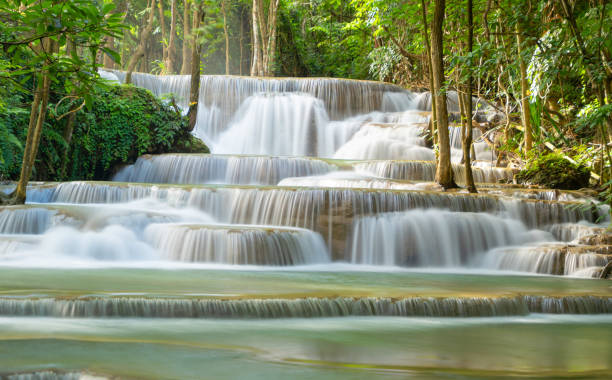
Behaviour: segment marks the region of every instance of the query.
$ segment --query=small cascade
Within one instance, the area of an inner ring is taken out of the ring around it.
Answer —
[[[415,96],[414,103],[417,109],[427,111],[431,111],[432,108],[431,104],[432,100],[430,92],[424,92]],[[447,104],[448,112],[459,113],[460,109],[457,91],[450,91],[446,92],[447,100]],[[476,97],[473,97],[473,108],[474,110],[491,108],[491,106],[485,101]]]
[[[167,154],[165,155],[143,156],[138,159],[135,164],[122,169],[112,180],[122,182],[161,183],[190,184],[221,183],[234,184],[251,184],[274,185],[284,178],[316,175],[326,173],[336,169],[336,166],[321,160],[297,157],[240,156]]]
[[[420,181],[434,181],[436,168],[434,161],[412,161],[390,160],[378,160],[376,161],[367,161],[354,164],[356,171],[390,179]],[[512,169],[493,167],[483,167],[473,166],[472,169],[474,180],[478,183],[496,183],[502,181],[506,182],[512,180],[514,173]],[[452,164],[455,181],[462,182],[465,177],[465,169],[464,165],[458,164]]]
[[[530,228],[547,226],[557,223],[574,223],[580,221],[592,221],[599,217],[593,210],[569,206],[578,204],[574,203],[513,199],[493,195],[438,192],[322,188],[321,189],[264,187],[202,186],[182,187],[86,182],[66,182],[53,186],[44,186],[29,189],[28,202],[92,203],[115,203],[152,197],[172,205],[196,207],[210,214],[218,220],[223,222],[303,227],[313,229],[318,225],[321,215],[332,216],[334,210],[350,210],[351,215],[360,215],[423,208],[447,209],[451,211],[501,213],[523,222]],[[603,208],[599,212],[602,216],[608,210]]]
[[[39,235],[8,235],[0,235],[0,257],[15,253],[21,251],[29,249],[35,245],[39,240]]]
[[[5,234],[41,234],[53,226],[62,222],[70,223],[70,218],[60,213],[56,210],[42,207],[18,206],[11,206],[0,209],[0,233]]]
[[[42,235],[40,242],[34,247],[22,252],[20,256],[15,255],[14,260],[24,259],[25,254],[35,259],[38,263],[68,261],[138,261],[156,259],[156,254],[150,246],[139,240],[135,232],[125,227],[118,225],[110,225],[98,231],[83,231],[68,227],[58,227]]]
[[[333,133],[327,128],[328,118],[322,101],[308,94],[294,93],[268,93],[255,95],[245,101],[238,111],[234,120],[223,134],[213,143],[212,151],[218,153],[258,154],[303,156],[331,156],[334,151]]]
[[[194,262],[201,262],[237,265],[258,265],[281,266],[322,263],[329,262],[329,256],[324,242],[321,236],[309,230],[294,228],[284,228],[268,226],[213,225],[164,224],[152,224],[145,230],[145,238],[156,248],[171,260]]]
[[[562,223],[560,224],[555,224],[550,227],[551,233],[559,240],[568,242],[572,241],[576,241],[582,238],[587,237],[593,235],[602,235],[606,233],[605,229],[600,225],[591,224],[587,223]]]
[[[493,250],[487,254],[483,261],[482,267],[500,270],[514,271],[532,273],[561,275],[565,272],[563,267],[565,254],[562,250],[555,247],[530,247],[520,248],[506,248]]]
[[[579,277],[592,277],[602,269],[608,262],[612,261],[612,246],[588,246],[559,244],[553,245],[547,244],[536,246],[501,248],[490,251],[483,259],[481,265],[486,268],[511,271],[556,275],[567,275]]]
[[[401,87],[385,83],[328,78],[283,78],[267,79],[246,77],[203,75],[201,79],[199,99],[198,119],[196,126],[196,135],[204,137],[206,141],[216,141],[221,133],[225,130],[238,110],[249,97],[263,93],[303,93],[319,99],[323,104],[327,113],[332,120],[338,120],[383,109],[385,94],[397,92],[407,94]],[[134,85],[148,89],[157,95],[172,93],[176,95],[178,105],[185,110],[189,97],[190,79],[189,75],[169,75],[159,76],[133,72],[132,81]],[[116,76],[123,81],[125,77],[125,72],[115,71]],[[388,95],[384,107],[390,107],[390,99]],[[263,154],[275,154],[270,151]],[[393,97],[396,102],[399,97]]]
[[[433,183],[414,183],[403,181],[393,181],[356,173],[351,171],[338,171],[319,176],[301,177],[293,177],[284,179],[278,183],[278,186],[303,187],[359,188],[364,189],[383,189],[406,190],[439,190],[438,185]]]
[[[372,161],[365,161],[356,163],[354,167],[357,172],[366,173],[379,177],[400,180],[425,181],[433,181],[435,177],[436,166],[434,161],[406,161],[384,160],[374,160]]]
[[[306,318],[360,316],[439,317],[484,317],[518,315],[525,315],[531,312],[540,313],[569,314],[601,314],[612,313],[612,298],[585,296],[552,297],[544,296],[516,296],[512,297],[449,297],[445,298],[423,297],[415,297],[395,299],[389,298],[350,298],[346,297],[330,298],[268,299],[246,299],[156,298],[121,297],[91,297],[70,299],[62,298],[0,298],[0,316],[39,316],[83,318],[120,317],[163,318],[255,318],[263,319],[274,318]]]
[[[612,259],[612,254],[608,255],[604,255],[592,253],[568,253],[565,258],[564,275],[571,275],[579,277],[594,277],[595,274],[599,275],[601,269],[607,265]]]
[[[367,124],[361,127],[357,133],[347,142],[336,151],[333,158],[342,159],[373,160],[395,159],[406,160],[416,160],[433,161],[435,157],[433,150],[426,147],[425,139],[421,136],[423,132],[423,125],[419,124]]]
[[[492,248],[541,239],[547,237],[528,232],[525,226],[516,220],[506,219],[488,214],[470,213],[459,213],[442,210],[429,209],[431,210],[413,210],[401,213],[382,214],[360,218],[354,222],[347,259],[352,263],[376,265],[423,266],[459,266],[467,264]]]
[[[343,159],[393,159],[416,160],[434,160],[435,156],[433,150],[426,147],[424,135],[427,128],[429,115],[424,115],[420,112],[408,111],[377,118],[377,120],[364,120],[361,125],[347,142],[338,148],[334,154],[334,158]]]
[[[415,98],[416,100],[416,95],[412,93],[405,91],[400,92],[385,92],[383,95],[381,110],[384,112],[400,112],[409,110],[416,109]]]
[[[495,162],[496,157],[488,144],[480,138],[483,136],[481,130],[477,128],[472,129],[473,152],[471,155],[472,160],[487,162]],[[450,126],[449,129],[449,137],[451,149],[451,160],[456,163],[460,163],[463,157],[462,144],[461,128]]]
[[[551,297],[540,296],[524,296],[529,311],[535,313],[562,314],[607,314],[612,313],[612,298],[585,296]]]

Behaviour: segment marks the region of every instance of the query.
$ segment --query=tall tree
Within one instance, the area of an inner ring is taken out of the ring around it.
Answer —
[[[277,30],[277,16],[279,4],[279,0],[269,0],[269,5],[266,18],[265,4],[263,0],[253,0],[252,17],[253,32],[252,59],[251,75],[266,76],[274,76],[276,50]]]
[[[145,55],[147,48],[147,44],[153,30],[154,25],[154,21],[155,9],[156,0],[151,0],[148,7],[149,11],[149,16],[147,20],[144,28],[141,33],[140,40],[139,44],[136,50],[131,57],[127,66],[125,81],[125,83],[131,83],[132,73],[135,69],[137,65],[140,61]]]
[[[192,0],[184,0],[183,25],[183,33],[182,64],[180,74],[189,74],[191,70],[191,65],[190,65],[192,53],[191,51],[192,43],[190,40],[192,36],[191,35],[191,24],[192,26],[191,12]]]
[[[24,203],[26,198],[26,188],[33,169],[36,157],[44,123],[46,118],[50,87],[51,75],[50,68],[57,45],[55,41],[47,37],[42,40],[41,45],[45,55],[45,66],[35,92],[31,110],[26,141],[26,145],[24,150],[22,166],[19,180],[14,195],[16,203]]]
[[[203,6],[200,2],[194,5],[193,14],[192,34],[193,32],[192,43],[191,73],[190,86],[189,108],[188,112],[189,122],[189,129],[190,131],[194,129],[196,124],[197,118],[199,99],[200,80],[201,40],[201,25],[205,17],[205,13],[203,10]]]
[[[164,13],[164,0],[158,0],[159,24],[161,29],[162,53],[162,61],[164,64],[164,68],[163,66],[161,74],[167,73],[167,66],[166,66],[168,58],[168,39],[167,28]]]
[[[473,82],[473,63],[471,55],[473,50],[473,7],[472,0],[467,0],[467,13],[468,35],[467,41],[468,45],[468,68],[467,89],[466,96],[467,100],[465,120],[462,124],[462,143],[463,157],[465,169],[465,184],[469,192],[473,193],[477,192],[473,176],[471,162],[472,132],[472,114],[473,106],[472,102]]]
[[[41,3],[36,0],[0,1],[0,13],[3,17],[0,45],[12,53],[11,69],[4,71],[3,75],[13,76],[22,80],[24,75],[33,79],[34,89],[20,176],[16,189],[7,201],[11,203],[24,203],[26,196],[26,188],[34,167],[47,115],[51,88],[51,83],[60,83],[72,96],[84,99],[84,103],[91,105],[91,88],[98,80],[97,72],[98,64],[96,58],[100,49],[118,61],[118,55],[106,46],[107,37],[119,37],[121,19],[120,15],[111,13],[113,4],[99,5],[86,0],[69,0]],[[83,48],[87,48],[88,55],[78,54]]]
[[[432,65],[433,82],[432,97],[436,104],[436,118],[438,133],[438,144],[439,152],[436,173],[436,182],[446,189],[458,187],[453,179],[448,123],[447,97],[444,87],[445,77],[444,73],[443,52],[443,25],[445,13],[445,0],[435,0],[435,4],[431,30],[431,43]]]
[[[221,0],[221,7],[223,19],[223,25],[225,41],[225,74],[228,75],[230,74],[230,68],[229,63],[230,59],[229,48],[229,34],[228,29],[227,6],[227,0]]]
[[[516,30],[520,77],[521,93],[520,97],[521,101],[521,108],[522,122],[524,129],[524,144],[525,152],[529,152],[532,148],[533,142],[533,136],[530,105],[529,104],[529,86],[527,76],[527,66],[524,55],[524,45],[525,43],[523,33],[522,20],[519,19],[516,24]]]
[[[260,37],[261,36],[260,31],[261,27],[260,23],[261,21],[259,15],[259,3],[263,0],[253,0],[252,9],[252,53],[251,72],[251,76],[263,76],[263,71],[261,51],[260,44],[261,44]]]
[[[432,112],[430,120],[430,134],[431,140],[435,145],[437,131],[436,122],[436,109],[435,102],[433,98],[433,93],[434,85],[433,81],[432,62],[432,58],[431,49],[429,41],[429,35],[427,25],[428,25],[427,18],[427,10],[425,0],[421,0],[421,13],[423,26],[422,31],[423,35],[423,39],[425,43],[427,61],[428,79],[430,91]]]
[[[177,24],[177,0],[171,0],[171,19],[167,50],[166,61],[164,66],[167,74],[175,74],[176,68],[176,38],[177,34],[176,30]]]

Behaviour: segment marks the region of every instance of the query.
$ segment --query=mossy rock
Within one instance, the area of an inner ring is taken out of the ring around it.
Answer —
[[[109,179],[119,166],[132,163],[142,154],[185,153],[209,153],[208,147],[200,140],[194,137],[188,130],[188,119],[180,114],[170,105],[155,96],[148,90],[129,85],[117,85],[107,89],[100,89],[93,94],[93,106],[91,110],[84,110],[78,114],[70,154],[70,159],[66,177],[61,180],[71,179],[102,180]]]
[[[515,180],[519,183],[542,186],[547,188],[558,189],[574,190],[588,187],[589,183],[590,175],[588,168],[578,165],[572,163],[562,156],[558,154],[548,154],[529,161],[526,167],[515,176]]]

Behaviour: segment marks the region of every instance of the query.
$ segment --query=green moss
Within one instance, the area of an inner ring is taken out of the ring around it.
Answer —
[[[553,189],[564,189],[573,190],[588,187],[589,183],[590,175],[588,168],[578,165],[572,163],[559,154],[552,153],[544,156],[536,157],[530,160],[524,169],[515,176],[516,182],[527,184],[538,185]]]

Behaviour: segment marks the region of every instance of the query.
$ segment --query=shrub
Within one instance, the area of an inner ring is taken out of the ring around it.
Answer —
[[[187,118],[177,113],[174,108],[164,103],[147,90],[127,85],[118,85],[107,88],[98,88],[92,95],[93,100],[91,109],[82,109],[77,112],[71,141],[68,147],[63,137],[68,117],[58,120],[51,114],[47,118],[37,158],[33,179],[49,181],[68,180],[108,180],[118,165],[132,163],[141,154],[158,154],[171,152],[208,153],[208,149],[202,142],[191,135],[187,129],[188,123]],[[0,118],[0,125],[10,126],[7,130],[17,136],[24,146],[29,112],[14,115],[8,114]],[[17,179],[21,162],[21,151],[18,157],[13,157],[10,166],[4,165],[0,170],[4,178]],[[56,113],[61,114],[70,108],[70,102],[62,102]],[[55,112],[55,104],[49,104],[49,114]],[[64,171],[64,156],[66,159]]]
[[[564,189],[573,190],[588,187],[589,183],[590,175],[588,168],[580,165],[574,164],[559,154],[554,153],[536,157],[529,161],[525,168],[515,176],[516,181],[520,183],[538,185],[554,189]]]

